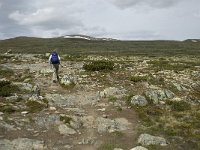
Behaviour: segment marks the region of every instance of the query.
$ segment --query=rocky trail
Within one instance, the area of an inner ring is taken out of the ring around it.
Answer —
[[[149,118],[156,118],[157,113],[161,113],[160,120],[162,120],[164,114],[160,109],[166,110],[165,106],[166,100],[171,99],[181,101],[190,100],[191,104],[196,106],[199,114],[199,101],[198,96],[189,99],[187,95],[191,95],[192,88],[197,86],[198,82],[195,80],[199,75],[199,68],[192,70],[184,70],[183,72],[175,73],[169,70],[157,72],[154,69],[150,70],[147,61],[152,61],[147,58],[141,58],[133,57],[134,60],[126,63],[115,63],[116,70],[108,72],[88,72],[83,69],[84,61],[63,61],[60,71],[60,82],[52,83],[52,71],[48,63],[42,58],[37,55],[26,55],[11,55],[11,58],[5,58],[5,60],[1,65],[2,68],[6,68],[13,71],[13,73],[4,75],[2,70],[1,77],[1,82],[9,80],[12,81],[12,85],[17,85],[21,90],[8,96],[4,96],[0,97],[0,149],[3,150],[67,150],[109,150],[113,149],[118,150],[138,150],[153,149],[148,145],[158,145],[165,149],[171,149],[174,145],[181,149],[182,147],[173,142],[174,138],[169,137],[162,133],[155,132],[155,136],[146,134],[148,128],[141,121],[140,117],[145,114],[140,113],[140,109],[150,104],[154,105],[152,109],[148,111]],[[147,74],[152,76],[150,81],[145,78]],[[194,129],[198,134],[200,131],[198,127]],[[177,93],[171,90],[172,84]],[[25,61],[18,61],[21,57]],[[191,141],[196,144],[196,139]],[[169,122],[165,121],[166,125]],[[167,140],[163,137],[169,138]],[[134,76],[135,78],[129,79]],[[137,78],[142,76],[143,78]]]

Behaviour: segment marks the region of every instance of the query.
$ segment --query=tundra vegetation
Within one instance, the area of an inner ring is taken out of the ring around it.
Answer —
[[[189,40],[183,41],[92,41],[80,39],[72,39],[56,38],[48,39],[37,38],[19,37],[0,41],[1,60],[0,76],[0,149],[11,149],[13,147],[24,147],[31,150],[34,146],[40,149],[67,149],[78,150],[87,149],[110,150],[117,148],[128,150],[137,146],[142,146],[150,150],[159,149],[167,150],[176,149],[187,149],[196,150],[200,149],[200,48],[200,42],[193,42]],[[59,71],[60,81],[56,83],[52,83],[52,71],[48,63],[48,53],[57,48],[61,57],[62,66]]]

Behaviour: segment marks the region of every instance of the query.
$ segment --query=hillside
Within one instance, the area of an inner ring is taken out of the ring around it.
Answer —
[[[110,54],[115,55],[125,55],[158,56],[165,55],[163,56],[184,55],[192,55],[199,56],[200,48],[200,42],[178,41],[117,41],[95,40],[89,40],[81,38],[65,38],[61,37],[57,38],[46,38],[24,37],[17,37],[12,39],[0,40],[0,51],[3,53],[11,49],[15,53],[44,53],[52,51],[54,49],[58,49],[60,53],[71,54],[97,54],[106,55]]]

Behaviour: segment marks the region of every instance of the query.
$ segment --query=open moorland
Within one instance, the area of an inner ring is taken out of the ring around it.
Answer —
[[[19,37],[0,41],[0,113],[0,149],[3,150],[78,150],[147,150],[196,150],[200,149],[200,56],[200,42],[197,40],[175,41],[112,41],[54,38],[50,39]],[[61,57],[60,76],[59,82],[55,83],[52,82],[52,75],[53,71],[48,62],[49,53],[56,48]]]

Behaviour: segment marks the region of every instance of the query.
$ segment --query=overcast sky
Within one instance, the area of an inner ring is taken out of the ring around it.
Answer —
[[[125,40],[150,40],[157,39],[180,40],[191,38],[200,38],[200,0],[0,0],[0,39],[9,38],[19,36],[53,37],[54,37],[72,34],[81,34],[99,37],[107,37]]]

